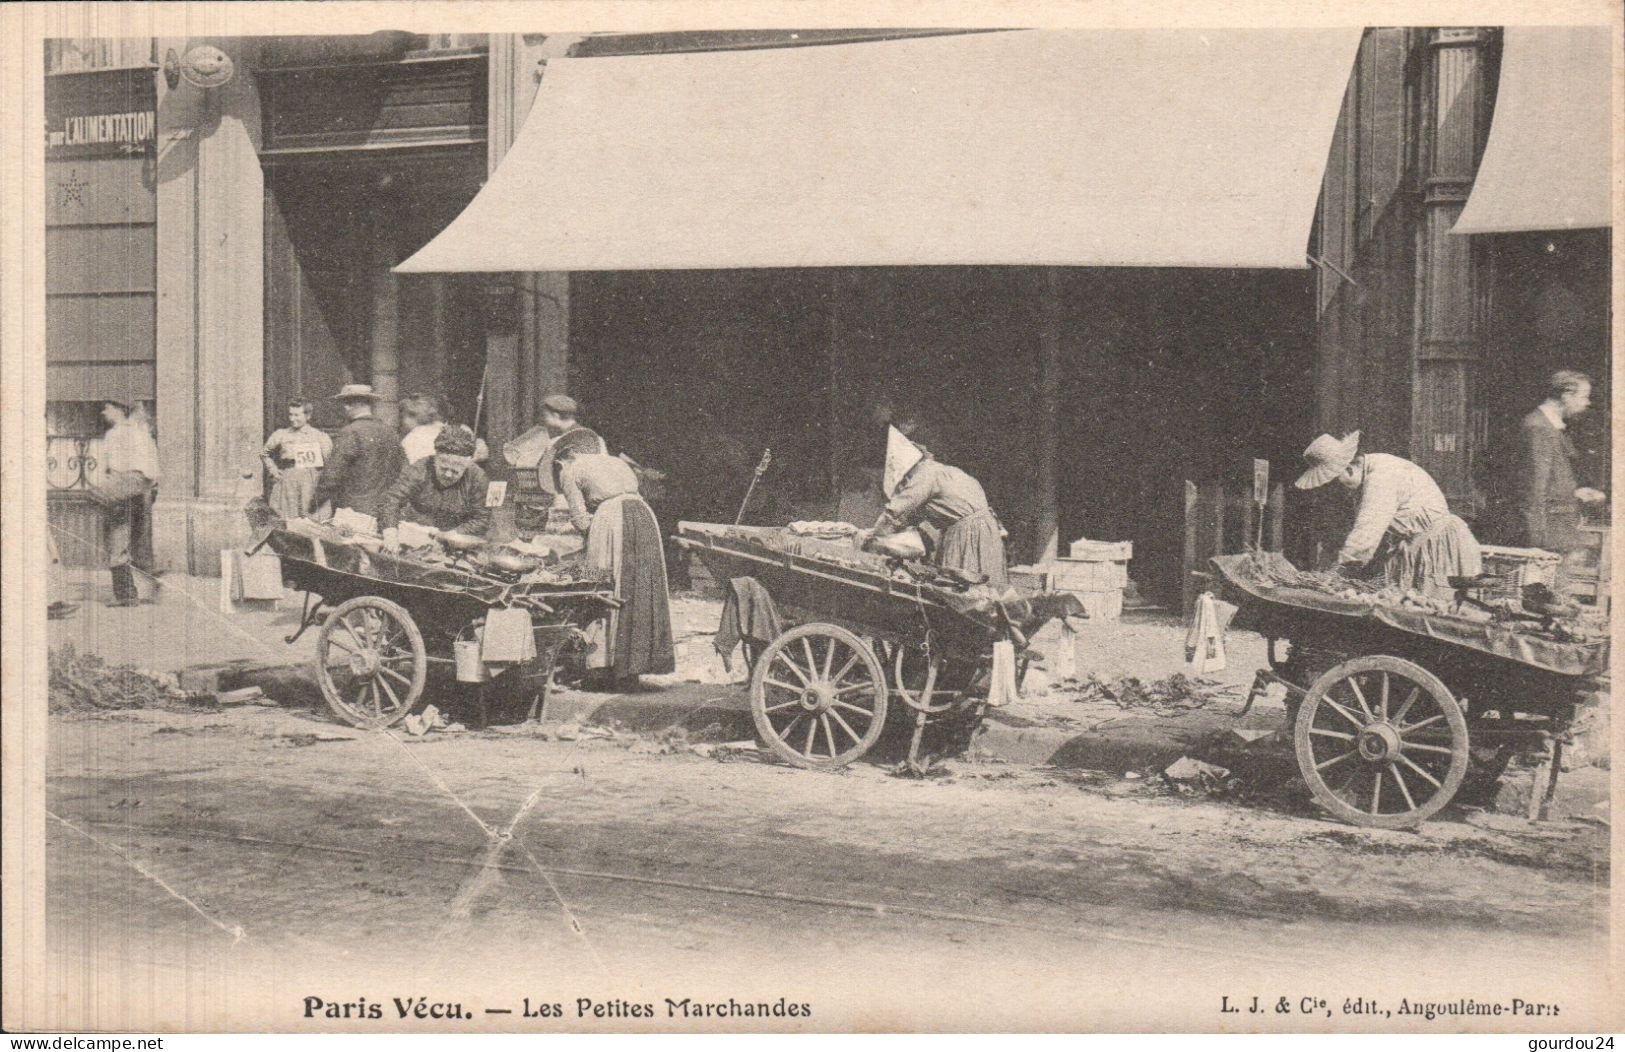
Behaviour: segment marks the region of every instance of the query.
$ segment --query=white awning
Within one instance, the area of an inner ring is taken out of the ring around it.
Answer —
[[[501,165],[463,214],[397,270],[404,272],[587,270],[966,264],[1301,268],[1335,123],[1361,33],[1349,29],[1017,31],[844,45],[659,56],[551,60],[527,123]]]
[[[1611,104],[1613,82],[1611,30],[1605,27],[1513,27],[1506,28],[1500,80],[1488,144],[1468,201],[1452,232],[1457,234],[1561,230],[1610,226],[1612,169]]]

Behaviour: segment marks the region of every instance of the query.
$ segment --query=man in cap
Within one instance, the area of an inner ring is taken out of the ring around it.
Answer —
[[[434,438],[434,453],[422,460],[406,465],[380,502],[377,520],[388,548],[398,547],[397,529],[403,518],[444,531],[483,535],[489,527],[491,514],[486,505],[487,479],[485,473],[475,462],[476,439],[467,426],[454,424],[443,427]]]
[[[365,515],[376,516],[385,493],[399,477],[403,456],[397,436],[389,425],[374,415],[374,405],[378,397],[368,384],[347,384],[335,396],[342,406],[347,422],[334,438],[331,455],[318,483],[311,506],[317,508],[330,501],[335,511],[343,507]]]
[[[541,423],[505,445],[504,456],[516,469],[537,469],[539,486],[547,493],[559,493],[562,455],[567,449],[592,454],[607,454],[607,445],[597,433],[579,423],[580,410],[577,402],[567,394],[552,394],[542,400]]]
[[[1359,451],[1360,431],[1338,439],[1323,433],[1303,453],[1308,466],[1294,486],[1305,491],[1335,480],[1346,488],[1359,490],[1359,505],[1354,524],[1336,556],[1340,571],[1351,575],[1373,561],[1380,562],[1387,584],[1407,592],[1416,591],[1435,599],[1453,599],[1452,577],[1477,577],[1482,571],[1480,548],[1465,522],[1450,512],[1442,491],[1428,473],[1409,460],[1383,453],[1363,453]]]

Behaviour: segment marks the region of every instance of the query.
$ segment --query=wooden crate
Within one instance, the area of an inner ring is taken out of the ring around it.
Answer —
[[[1018,590],[1037,592],[1066,592],[1078,597],[1091,620],[1115,620],[1121,616],[1124,592],[1128,584],[1128,564],[1132,554],[1132,543],[1078,540],[1069,547],[1069,555],[1038,566],[1013,567],[1010,571],[1012,582]]]
[[[1611,570],[1611,532],[1609,526],[1585,524],[1580,527],[1582,546],[1562,565],[1563,593],[1575,599],[1595,606],[1605,614],[1610,610]]]
[[[1524,586],[1539,583],[1555,589],[1562,556],[1540,549],[1480,545],[1484,573],[1493,575],[1499,582],[1483,593],[1497,598],[1518,598]]]

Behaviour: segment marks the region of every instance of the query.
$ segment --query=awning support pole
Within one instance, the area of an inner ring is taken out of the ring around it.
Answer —
[[[1061,267],[1044,267],[1040,290],[1039,402],[1038,445],[1035,468],[1034,520],[1035,526],[1036,562],[1041,565],[1052,561],[1058,556],[1058,513],[1057,468],[1061,380]]]

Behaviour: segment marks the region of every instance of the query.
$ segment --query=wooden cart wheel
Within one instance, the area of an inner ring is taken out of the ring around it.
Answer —
[[[933,714],[947,711],[957,705],[963,694],[962,690],[944,689],[943,668],[944,662],[939,656],[929,656],[920,648],[899,644],[892,648],[892,668],[891,685],[896,694],[911,708]]]
[[[1456,795],[1469,766],[1468,729],[1460,706],[1439,678],[1409,660],[1379,654],[1350,660],[1331,668],[1314,682],[1299,708],[1295,723],[1295,745],[1299,767],[1315,799],[1333,815],[1354,824],[1382,828],[1402,828],[1418,825],[1441,809]]]
[[[422,634],[409,613],[394,601],[375,596],[361,596],[347,601],[335,608],[323,623],[317,639],[317,674],[323,697],[340,720],[361,728],[382,729],[395,723],[411,711],[424,690],[428,659]]]
[[[838,768],[862,756],[880,736],[886,716],[887,688],[882,665],[870,646],[849,630],[832,624],[808,623],[785,632],[766,646],[754,665],[750,690],[752,715],[760,738],[781,758],[800,767]]]

